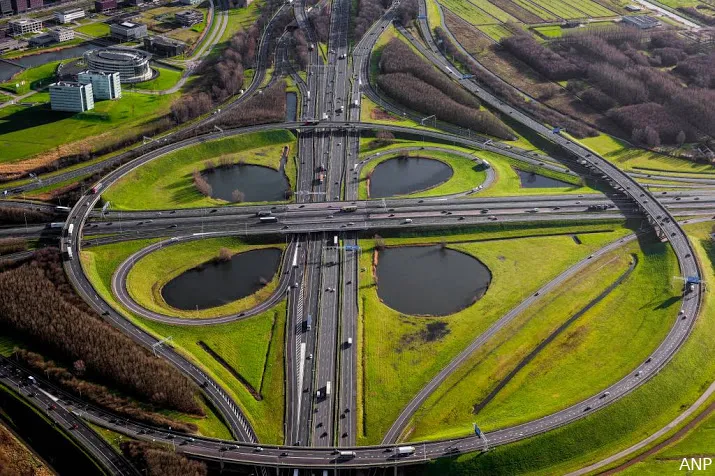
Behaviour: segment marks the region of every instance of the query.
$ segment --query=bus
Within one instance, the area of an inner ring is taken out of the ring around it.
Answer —
[[[354,212],[357,210],[357,206],[355,205],[349,205],[347,206],[343,206],[341,209],[342,212],[346,212],[346,213],[350,212]]]
[[[259,218],[260,223],[275,223],[279,220],[274,216],[263,216]]]

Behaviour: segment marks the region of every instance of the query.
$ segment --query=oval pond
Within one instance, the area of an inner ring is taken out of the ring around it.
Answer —
[[[218,167],[211,172],[203,172],[202,175],[212,188],[211,197],[231,202],[235,202],[233,194],[237,189],[244,194],[242,202],[280,201],[285,199],[285,193],[290,187],[287,177],[281,172],[266,166],[238,164],[226,167]]]
[[[438,160],[419,157],[409,157],[401,156],[380,162],[373,170],[370,180],[370,198],[381,198],[408,194],[426,190],[449,180],[454,173],[452,168],[445,163]]]

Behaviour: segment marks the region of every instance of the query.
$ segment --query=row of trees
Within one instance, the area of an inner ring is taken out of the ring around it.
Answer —
[[[438,89],[407,73],[380,74],[377,79],[378,86],[390,96],[411,109],[426,115],[435,115],[440,120],[458,125],[462,127],[504,139],[514,139],[511,131],[500,121],[494,116],[489,113],[463,105],[455,101]]]
[[[166,362],[152,355],[145,349],[98,317],[74,292],[64,273],[58,251],[54,249],[44,249],[35,253],[32,261],[0,272],[0,321],[2,325],[32,339],[65,360],[72,361],[81,360],[86,364],[87,374],[117,387],[128,393],[156,405],[198,415],[204,414],[197,402],[197,388],[177,370]]]
[[[440,26],[435,29],[435,34],[441,47],[446,55],[452,58],[463,66],[481,83],[485,85],[496,95],[511,105],[524,109],[546,124],[558,125],[565,128],[573,135],[580,138],[594,136],[599,133],[576,118],[566,116],[554,110],[543,106],[533,101],[526,102],[518,92],[480,67],[454,44],[451,38]]]
[[[0,207],[0,223],[6,224],[29,223],[41,223],[50,221],[53,215],[42,211],[12,207]]]
[[[522,61],[538,71],[549,79],[555,81],[562,81],[578,77],[582,74],[581,70],[569,60],[562,57],[553,51],[537,43],[534,38],[527,34],[523,33],[514,35],[501,40],[501,45],[509,52]]]
[[[678,7],[677,10],[701,22],[711,26],[715,24],[715,16],[706,14],[701,12],[695,7]]]
[[[207,197],[212,196],[212,187],[197,168],[192,173],[192,177],[194,185],[199,192],[203,195]]]
[[[354,41],[359,41],[372,24],[376,22],[381,17],[392,2],[391,0],[358,0],[358,11],[354,21]]]
[[[51,360],[46,360],[42,355],[22,349],[15,348],[12,358],[22,362],[27,366],[60,385],[64,389],[95,405],[105,408],[120,416],[157,426],[170,427],[176,430],[191,433],[196,432],[197,426],[191,423],[186,423],[168,418],[165,416],[143,407],[135,401],[119,395],[105,386],[88,381],[82,378],[86,372],[86,365],[83,360],[75,360],[72,371]]]
[[[26,239],[22,238],[13,238],[4,238],[0,239],[0,255],[9,254],[27,250],[27,243]]]
[[[380,72],[385,74],[400,73],[407,73],[432,86],[458,103],[475,108],[481,107],[478,99],[453,82],[442,73],[436,70],[432,65],[421,58],[406,43],[394,37],[385,47],[382,52],[379,64]]]
[[[129,440],[121,443],[120,448],[127,459],[143,474],[150,476],[207,476],[208,472],[205,464],[201,462],[190,460],[181,454],[168,450],[161,446],[139,441]]]
[[[678,62],[677,66],[674,71],[686,78],[694,85],[704,88],[715,88],[715,53],[705,54],[689,57],[682,61]]]

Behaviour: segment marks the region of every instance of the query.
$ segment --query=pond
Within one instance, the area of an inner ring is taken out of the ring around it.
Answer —
[[[548,177],[532,172],[528,172],[517,169],[514,169],[520,178],[521,187],[526,188],[571,188],[575,186],[570,183]]]
[[[447,181],[453,176],[453,169],[448,165],[438,160],[428,158],[399,156],[382,162],[375,167],[370,178],[370,198],[379,198],[410,194],[428,189]]]
[[[85,51],[98,48],[98,46],[87,43],[55,51],[48,52],[7,60],[21,65],[26,68],[30,68],[51,62],[73,58],[81,57]],[[0,81],[6,81],[22,69],[0,60]]]
[[[251,295],[258,291],[271,281],[278,270],[282,252],[279,248],[265,248],[236,254],[227,261],[214,260],[187,271],[169,281],[161,290],[162,296],[166,303],[175,308],[183,310],[199,310],[219,306]]]
[[[288,92],[290,93],[286,93],[286,100],[287,104],[286,115],[286,122],[292,122],[296,121],[297,113],[297,94],[292,92]]]
[[[202,175],[211,186],[211,197],[235,203],[234,191],[239,190],[242,194],[242,202],[280,201],[285,199],[285,193],[290,187],[287,177],[282,173],[272,168],[255,165],[234,165],[226,167],[219,167],[210,172],[203,172]]]
[[[392,309],[405,314],[442,316],[452,314],[469,306],[484,295],[491,281],[491,274],[488,268],[474,257],[461,252],[437,246],[414,246],[388,247],[379,252],[379,259],[377,268],[378,294],[382,301]]]

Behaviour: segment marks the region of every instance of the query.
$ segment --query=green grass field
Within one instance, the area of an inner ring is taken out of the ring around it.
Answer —
[[[75,27],[75,31],[91,36],[96,37],[102,37],[110,35],[110,28],[109,24],[101,22],[96,22],[89,24],[83,25],[76,28]]]
[[[11,106],[0,109],[0,149],[4,150],[0,157],[0,163],[16,163],[37,154],[54,149],[72,147],[73,143],[90,138],[97,143],[105,144],[145,129],[146,125],[154,119],[169,112],[171,103],[177,98],[178,94],[158,96],[130,93],[125,92],[120,100],[96,102],[94,110],[78,114],[54,111],[50,110],[48,95],[44,96],[40,92],[27,100],[44,102],[33,107]]]
[[[632,148],[615,138],[603,134],[593,138],[580,139],[581,143],[615,164],[625,170],[644,173],[657,172],[675,173],[700,174],[715,174],[715,166],[707,164],[698,163],[637,148]]]
[[[666,335],[671,321],[667,318],[677,313],[679,285],[673,288],[670,276],[677,273],[677,265],[671,250],[660,243],[645,243],[642,250],[637,242],[601,258],[519,316],[514,322],[468,359],[462,367],[442,385],[417,414],[411,439],[465,436],[472,432],[471,422],[478,421],[481,428],[488,431],[529,421],[562,409],[598,392],[626,374],[649,354]],[[600,302],[581,316],[542,350],[501,389],[491,401],[476,414],[471,410],[527,355],[562,324],[605,290],[628,269],[632,256],[636,256],[636,268],[626,279]],[[632,328],[639,329],[633,336]]]
[[[550,26],[536,27],[532,29],[546,38],[560,38],[563,33],[562,29],[560,25],[556,25]]]
[[[191,327],[165,325],[134,316],[115,301],[111,293],[111,277],[118,265],[133,253],[158,240],[140,240],[91,248],[83,251],[81,256],[83,267],[99,294],[128,319],[159,338],[171,336],[173,346],[219,382],[239,404],[262,442],[282,443],[284,395],[283,348],[286,310],[284,302],[260,315],[232,323],[213,326]],[[263,399],[257,400],[245,385],[200,346],[199,341],[206,343],[208,347],[218,354],[261,395]]]
[[[422,197],[443,195],[464,192],[471,190],[483,182],[486,177],[486,173],[482,170],[471,160],[461,156],[437,151],[413,151],[406,154],[410,156],[430,158],[438,160],[450,166],[453,171],[452,177],[445,182],[429,189],[411,194],[409,196],[418,197]],[[395,153],[387,153],[379,158],[371,161],[361,172],[361,181],[359,187],[359,199],[367,199],[367,182],[366,177],[378,164],[388,160],[393,159],[399,155]]]
[[[174,69],[153,66],[153,69],[155,69],[159,72],[159,76],[153,80],[135,84],[132,89],[159,91],[165,90],[171,88],[178,82],[182,75],[182,72]]]
[[[451,474],[461,476],[477,474],[503,475],[520,474],[536,474],[541,475],[564,474],[610,455],[648,436],[665,425],[696,400],[715,378],[715,341],[710,337],[715,330],[715,310],[712,293],[706,293],[703,308],[692,334],[670,363],[645,385],[606,408],[567,426],[524,441],[493,449],[486,454],[471,454],[452,459],[445,459],[429,465],[427,473],[433,475]],[[685,226],[703,268],[703,277],[707,283],[715,278],[715,247],[710,237],[712,223]],[[645,467],[643,472],[634,472],[630,474],[648,474]]]
[[[439,243],[441,239],[458,242],[449,246],[477,257],[490,269],[492,276],[490,287],[484,297],[471,306],[450,316],[438,319],[448,324],[449,334],[444,338],[429,342],[410,338],[436,319],[421,317],[406,316],[384,305],[379,299],[372,274],[373,242],[365,239],[362,244],[361,269],[367,270],[360,274],[360,310],[361,360],[364,364],[361,414],[358,415],[362,434],[358,441],[362,444],[377,443],[405,405],[416,391],[473,339],[507,311],[567,267],[627,232],[623,227],[601,225],[602,232],[581,235],[583,244],[577,245],[568,233],[577,232],[582,228],[567,226],[548,228],[551,233],[566,233],[565,235],[528,237],[536,229],[527,227],[517,227],[507,234],[510,239],[498,239],[501,229],[468,235],[415,238],[387,239],[387,244]],[[412,340],[407,346],[404,339]],[[594,230],[594,224],[586,229]]]
[[[160,291],[169,281],[186,271],[217,257],[221,248],[225,248],[235,253],[264,248],[285,248],[284,244],[254,246],[246,244],[237,238],[225,237],[186,242],[160,249],[146,256],[135,264],[127,277],[127,288],[130,295],[135,301],[147,309],[173,316],[188,318],[200,318],[220,316],[239,312],[252,307],[263,301],[270,296],[278,285],[278,275],[266,276],[270,281],[257,293],[221,306],[195,311],[188,311],[177,309],[166,303]]]
[[[278,169],[283,146],[289,146],[290,150],[286,168],[286,174],[291,184],[295,182],[295,165],[292,159],[296,149],[296,140],[294,134],[284,130],[276,130],[242,135],[210,141],[184,148],[156,159],[134,170],[125,176],[103,193],[103,198],[112,202],[113,208],[128,210],[184,208],[227,204],[226,202],[201,195],[193,184],[191,174],[196,169],[202,170],[206,160],[210,159],[217,163],[220,158],[225,157],[235,163],[243,161],[248,164],[258,164]]]
[[[58,66],[62,61],[54,61],[42,65],[24,70],[7,82],[0,84],[0,88],[4,89],[18,95],[26,94],[31,90],[40,90],[55,81],[55,72]]]

